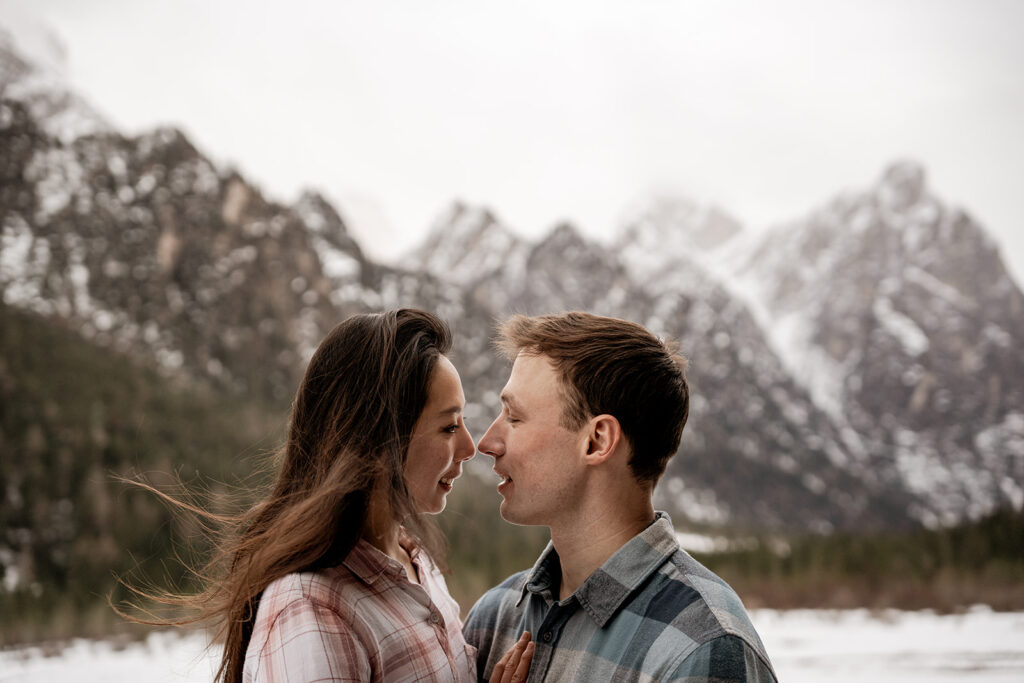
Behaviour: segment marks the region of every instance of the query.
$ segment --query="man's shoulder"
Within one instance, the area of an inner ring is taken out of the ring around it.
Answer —
[[[687,648],[695,650],[714,641],[731,642],[736,639],[747,644],[750,649],[766,662],[768,658],[763,645],[738,594],[727,583],[680,548],[672,554],[644,589],[637,594],[626,609],[646,620],[662,623],[665,627],[660,633],[659,640],[677,640]],[[661,646],[669,645],[662,641]]]

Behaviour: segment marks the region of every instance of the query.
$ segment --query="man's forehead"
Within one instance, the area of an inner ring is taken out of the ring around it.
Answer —
[[[514,376],[518,370],[520,374],[534,374],[540,372],[553,372],[555,368],[553,360],[548,356],[544,354],[527,350],[520,350],[513,363],[512,374]]]
[[[532,353],[521,352],[517,355],[510,376],[501,394],[503,402],[514,402],[518,397],[521,401],[525,396],[540,391],[546,392],[553,385],[557,385],[559,381],[557,372],[551,359],[545,355]]]

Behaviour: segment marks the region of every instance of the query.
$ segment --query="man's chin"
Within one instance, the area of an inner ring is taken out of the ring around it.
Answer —
[[[500,506],[499,511],[502,518],[507,522],[514,525],[525,526],[530,526],[534,525],[527,517],[511,509],[511,507],[506,500],[503,500]]]

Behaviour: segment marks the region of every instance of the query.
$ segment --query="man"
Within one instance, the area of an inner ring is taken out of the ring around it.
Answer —
[[[480,452],[494,457],[503,519],[515,524],[549,526],[552,540],[531,570],[515,574],[483,596],[472,609],[464,628],[467,641],[478,648],[478,677],[486,681],[498,660],[524,631],[530,631],[536,644],[528,680],[636,681],[651,680],[776,681],[771,664],[738,596],[727,584],[680,549],[669,516],[653,510],[652,490],[680,443],[689,403],[685,359],[638,324],[577,312],[557,316],[513,317],[500,327],[498,346],[514,365],[501,397],[502,411],[477,445]]]

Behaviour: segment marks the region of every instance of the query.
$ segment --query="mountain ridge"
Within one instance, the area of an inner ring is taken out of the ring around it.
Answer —
[[[929,196],[923,171],[910,164],[893,165],[875,188],[842,196],[781,232],[755,240],[720,209],[697,209],[693,203],[639,213],[611,246],[586,237],[574,226],[562,223],[534,242],[518,236],[489,209],[454,202],[436,221],[427,239],[397,268],[368,259],[332,204],[311,191],[289,206],[270,201],[238,172],[218,168],[173,127],[129,138],[110,131],[65,140],[47,130],[39,110],[8,97],[0,105],[0,144],[10,152],[1,168],[0,286],[5,302],[66,321],[95,342],[151,359],[166,372],[190,374],[237,394],[287,401],[314,346],[334,323],[352,313],[406,305],[426,307],[448,319],[459,340],[452,358],[463,371],[470,418],[482,421],[495,412],[507,368],[489,350],[493,321],[514,312],[541,313],[579,308],[636,320],[658,334],[680,339],[690,360],[694,403],[682,448],[658,490],[658,504],[695,523],[819,531],[942,523],[981,514],[1004,501],[1020,506],[1020,448],[1024,411],[1012,343],[1021,325],[1021,298],[980,226]],[[995,397],[952,412],[972,420],[967,428],[934,424],[942,391],[989,366],[975,393]],[[839,357],[854,370],[823,390],[799,370]],[[962,247],[947,265],[926,247],[940,238]],[[943,477],[936,493],[917,478],[921,459]],[[947,317],[960,309],[956,336],[925,321]],[[787,358],[786,324],[807,337]],[[988,330],[981,357],[972,358],[972,329]],[[662,260],[655,268],[629,251],[636,243]],[[919,364],[917,349],[943,349],[936,364]],[[878,398],[862,385],[885,387],[895,398]],[[840,294],[867,288],[873,295],[867,301]],[[731,250],[741,240],[752,240],[749,250]],[[936,452],[946,443],[956,444],[954,454]],[[914,267],[894,279],[891,268]]]

